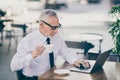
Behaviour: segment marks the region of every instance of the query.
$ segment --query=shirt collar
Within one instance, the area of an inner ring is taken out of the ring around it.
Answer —
[[[47,38],[50,38],[51,41],[55,36],[51,37],[47,37],[42,34],[39,30],[38,28],[37,32],[37,36],[38,36],[40,40],[45,41],[46,41]]]
[[[47,37],[42,34],[38,29],[37,32],[37,36],[38,36],[40,40],[45,41],[46,41]]]

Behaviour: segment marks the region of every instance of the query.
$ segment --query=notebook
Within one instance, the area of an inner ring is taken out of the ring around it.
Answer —
[[[87,73],[91,73],[96,71],[100,69],[102,69],[102,67],[107,59],[109,55],[112,50],[112,49],[109,50],[104,52],[99,55],[97,59],[93,64],[93,62],[89,62],[91,66],[89,69],[81,69],[74,67],[73,67],[69,70],[73,71]]]

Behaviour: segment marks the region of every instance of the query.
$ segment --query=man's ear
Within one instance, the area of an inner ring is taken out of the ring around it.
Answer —
[[[41,28],[43,28],[43,24],[40,20],[39,24]]]

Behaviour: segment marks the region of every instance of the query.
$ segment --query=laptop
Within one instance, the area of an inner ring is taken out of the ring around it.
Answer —
[[[74,67],[73,67],[69,70],[77,72],[90,73],[94,72],[98,70],[102,69],[102,67],[107,59],[109,55],[112,50],[112,49],[109,50],[104,52],[100,54],[95,62],[89,62],[91,66],[89,69],[81,69]]]

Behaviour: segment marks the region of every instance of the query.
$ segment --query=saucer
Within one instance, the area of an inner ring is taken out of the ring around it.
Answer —
[[[57,69],[53,72],[60,75],[63,75],[71,73],[70,72],[70,70],[66,69]]]

